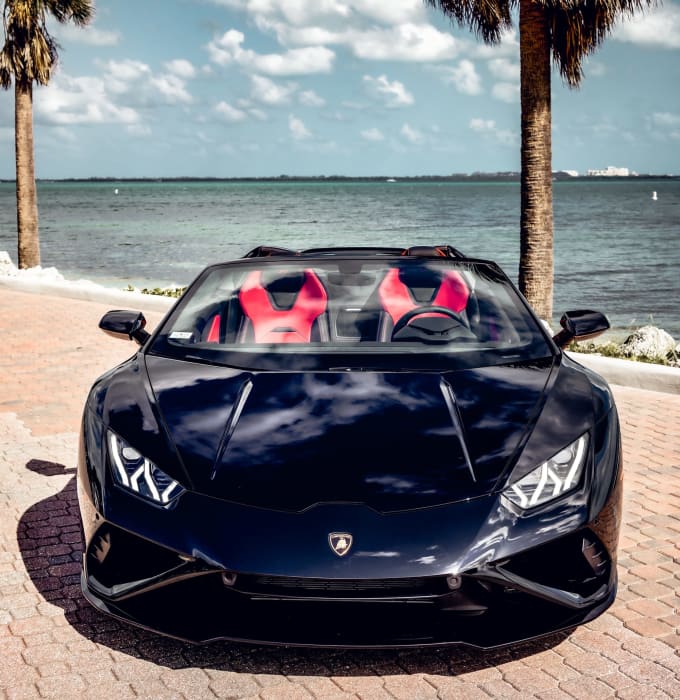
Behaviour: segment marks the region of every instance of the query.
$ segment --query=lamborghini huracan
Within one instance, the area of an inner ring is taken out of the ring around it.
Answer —
[[[592,337],[609,328],[606,316],[591,310],[566,311],[554,336],[495,263],[467,257],[451,246],[396,248],[332,248],[297,251],[261,246],[237,260],[209,266],[194,281],[151,335],[140,312],[112,310],[99,323],[104,332],[137,342],[136,354],[95,381],[84,408],[78,470],[78,492],[85,542],[82,573],[83,594],[100,611],[165,635],[198,643],[220,639],[301,646],[394,647],[460,643],[481,647],[500,646],[570,628],[599,616],[614,601],[622,487],[622,462],[617,412],[607,382],[562,352],[572,342]]]

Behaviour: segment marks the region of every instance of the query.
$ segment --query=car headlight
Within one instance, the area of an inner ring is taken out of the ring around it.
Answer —
[[[586,433],[533,470],[506,488],[503,493],[504,497],[524,510],[544,504],[578,487],[586,460],[588,448],[588,434]]]
[[[119,485],[140,496],[159,504],[165,505],[180,495],[184,490],[179,484],[112,431],[108,431],[109,452],[112,462],[114,478]]]

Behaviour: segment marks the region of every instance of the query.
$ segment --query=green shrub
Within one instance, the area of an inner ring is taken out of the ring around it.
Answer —
[[[144,294],[169,297],[178,298],[183,294],[187,287],[177,287],[161,288],[157,287],[155,288],[143,288],[139,291]],[[129,284],[125,291],[137,291]]]
[[[641,355],[633,356],[627,355],[622,349],[620,345],[614,342],[609,342],[601,344],[597,344],[592,342],[584,342],[580,343],[572,342],[568,348],[569,351],[580,353],[594,353],[602,356],[660,365],[671,366],[680,366],[679,358],[676,352],[671,350],[666,357],[653,357]]]

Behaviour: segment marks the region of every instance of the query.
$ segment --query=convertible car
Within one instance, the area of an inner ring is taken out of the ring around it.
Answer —
[[[97,609],[156,632],[196,643],[219,639],[304,646],[393,647],[459,643],[483,647],[504,645],[576,626],[598,616],[613,602],[616,591],[616,550],[620,522],[622,466],[618,417],[610,390],[603,379],[571,359],[561,350],[572,341],[595,336],[609,327],[603,314],[585,310],[566,312],[554,338],[496,263],[468,258],[450,246],[406,248],[336,248],[293,251],[261,246],[241,259],[205,268],[151,335],[140,312],[112,310],[99,323],[104,332],[139,343],[135,355],[97,380],[85,402],[78,470],[78,493],[85,539],[81,588]]]

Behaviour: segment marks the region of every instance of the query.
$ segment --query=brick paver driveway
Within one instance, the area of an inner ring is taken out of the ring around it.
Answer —
[[[2,289],[0,293],[0,327],[2,336],[0,394],[0,697],[185,698],[485,698],[676,698],[680,698],[680,614],[680,396],[614,387],[623,425],[626,472],[623,534],[620,551],[620,590],[616,604],[604,616],[573,632],[498,651],[482,652],[464,648],[431,650],[364,652],[282,649],[220,643],[198,647],[160,638],[102,616],[84,601],[79,591],[80,540],[74,479],[78,423],[84,398],[94,377],[132,352],[132,345],[109,339],[95,327],[106,308],[98,304],[19,293]]]

